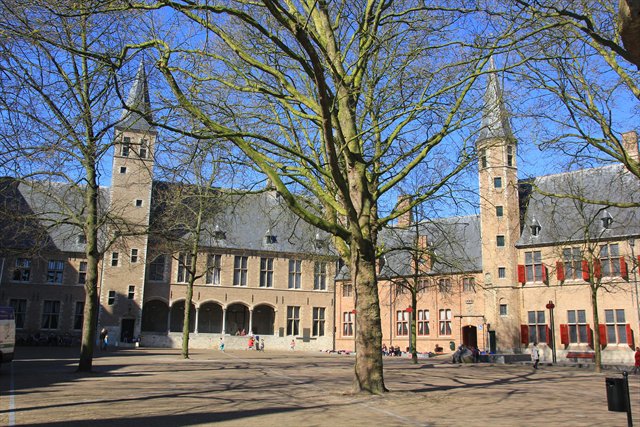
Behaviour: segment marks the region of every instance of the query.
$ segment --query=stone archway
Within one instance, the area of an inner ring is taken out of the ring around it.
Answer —
[[[156,300],[152,300],[145,303],[143,307],[142,315],[141,330],[144,332],[167,332],[167,325],[169,313],[169,307],[164,301]]]
[[[207,302],[200,305],[198,312],[198,333],[222,333],[223,313],[221,305],[214,302]]]
[[[239,332],[243,330],[248,334],[249,328],[249,312],[248,307],[244,305],[239,303],[229,305],[227,308],[226,313],[226,320],[225,324],[227,334],[234,335]]]
[[[275,312],[274,308],[268,305],[258,305],[253,309],[252,324],[252,332],[256,335],[274,335],[275,316]]]
[[[184,313],[185,301],[183,300],[174,303],[171,307],[171,311],[170,332],[182,332],[183,328],[184,317]],[[190,332],[194,332],[195,328],[195,321],[196,313],[195,306],[191,303],[191,312],[189,330]]]

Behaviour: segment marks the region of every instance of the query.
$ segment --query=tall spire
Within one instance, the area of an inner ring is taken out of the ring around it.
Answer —
[[[477,141],[493,138],[507,139],[514,140],[509,121],[509,115],[506,110],[503,99],[503,93],[498,80],[498,76],[495,70],[495,64],[492,56],[489,61],[489,71],[486,91],[484,97],[484,104],[483,108],[480,133]]]
[[[127,130],[142,131],[155,131],[155,127],[150,124],[145,117],[151,118],[151,109],[149,91],[147,78],[143,61],[141,60],[126,102],[127,107],[135,111],[131,111],[126,108],[123,108],[120,122],[118,128]]]

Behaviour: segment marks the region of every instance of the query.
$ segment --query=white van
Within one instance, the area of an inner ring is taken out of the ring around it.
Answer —
[[[14,357],[15,341],[15,319],[13,307],[4,307],[4,306],[0,308],[0,363],[3,363],[12,361]]]

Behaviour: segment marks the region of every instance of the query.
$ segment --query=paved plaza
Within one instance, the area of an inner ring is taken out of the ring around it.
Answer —
[[[353,360],[351,356],[296,352],[214,351],[193,351],[191,359],[182,360],[178,349],[135,349],[114,351],[98,354],[94,361],[95,372],[87,375],[75,373],[78,349],[37,347],[20,348],[16,362],[2,367],[0,375],[0,425],[97,426],[140,426],[155,427],[181,425],[191,426],[215,424],[246,426],[410,426],[415,425],[438,426],[550,426],[627,426],[626,413],[608,412],[604,377],[618,377],[621,373],[613,371],[596,374],[586,368],[543,366],[537,372],[527,365],[452,365],[445,356],[424,360],[413,366],[408,359],[385,358],[385,381],[391,392],[381,396],[349,395]],[[630,376],[634,422],[640,426],[640,376]]]

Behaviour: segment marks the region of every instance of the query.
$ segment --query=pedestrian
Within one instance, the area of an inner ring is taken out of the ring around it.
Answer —
[[[539,350],[537,347],[537,342],[534,342],[531,351],[531,359],[533,363],[533,367],[534,369],[538,369],[539,358],[540,358]]]
[[[219,351],[224,352],[225,350],[225,344],[223,339],[222,336],[219,340],[219,344],[218,345]]]
[[[635,358],[635,363],[634,367],[633,374],[638,374],[640,371],[640,347],[636,347]]]
[[[290,343],[290,350],[293,351],[295,350],[295,341],[293,338]]]
[[[253,350],[254,348],[255,340],[253,336],[250,336],[248,342],[248,350]]]
[[[264,339],[261,339],[259,345],[259,351],[264,351]]]
[[[107,328],[102,328],[102,329],[100,333],[100,340],[99,344],[100,346],[100,350],[106,350],[107,341],[107,337],[108,333],[106,329]]]

